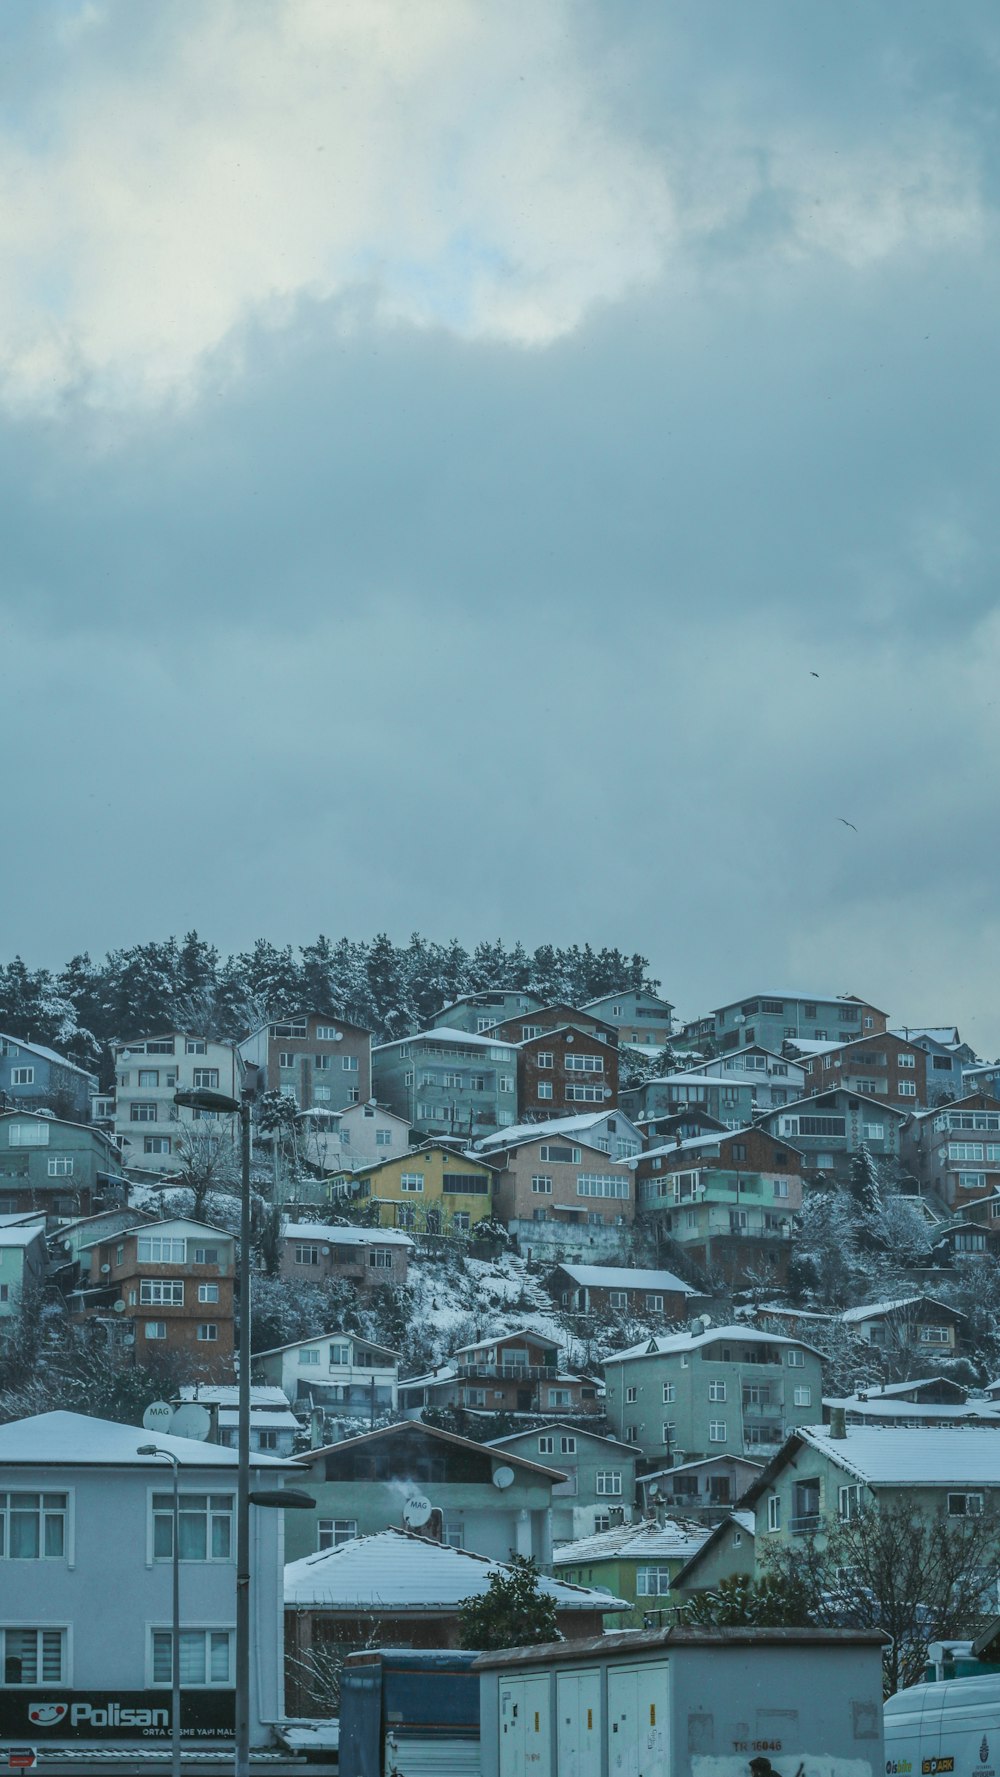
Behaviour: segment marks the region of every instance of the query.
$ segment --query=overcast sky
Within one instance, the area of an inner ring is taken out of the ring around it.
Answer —
[[[766,988],[859,992],[907,1023],[955,1021],[983,1052],[998,1053],[998,551],[997,376],[1000,13],[993,1],[475,0],[151,0],[38,1],[0,13],[4,121],[0,133],[0,495],[5,839],[0,870],[0,949],[37,965],[194,927],[226,949],[345,933],[606,943],[644,951],[683,1015]]]

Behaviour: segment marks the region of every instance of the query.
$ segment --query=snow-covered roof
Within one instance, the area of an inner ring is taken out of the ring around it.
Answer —
[[[33,1041],[0,1032],[0,1042],[12,1044],[20,1050],[26,1051],[53,1064],[78,1074],[90,1081],[95,1081],[98,1077],[96,1070],[89,1070],[81,1067],[50,1048]]]
[[[840,1042],[827,1040],[809,1039],[795,1037],[789,1039],[790,1044],[804,1057],[817,1057],[838,1049],[843,1049],[846,1045]]]
[[[509,1040],[502,1040],[488,1034],[483,1035],[445,1026],[418,1032],[402,1038],[373,1047],[373,1055],[408,1044],[421,1044],[429,1042],[452,1048],[482,1047],[488,1049],[514,1049]]]
[[[924,1377],[896,1383],[874,1383],[868,1388],[847,1398],[851,1401],[866,1399],[872,1402],[880,1401],[884,1398],[904,1398],[910,1391],[931,1385],[938,1386],[941,1382],[951,1380],[938,1375]],[[848,1404],[845,1400],[833,1404]],[[953,1384],[956,1388],[962,1385]]]
[[[775,989],[769,989],[746,995],[741,999],[728,1002],[723,1006],[712,1009],[713,1013],[722,1012],[755,999],[778,999],[809,1004],[824,1005],[851,1005],[864,1006],[881,1013],[883,1009],[872,1006],[869,1001],[853,994],[830,994],[796,991],[781,992]]]
[[[412,1249],[414,1242],[410,1237],[400,1231],[323,1224],[314,1222],[289,1222],[282,1224],[282,1237],[286,1239],[318,1241],[339,1245],[393,1245]]]
[[[959,1422],[973,1420],[987,1421],[1000,1427],[1000,1403],[985,1401],[974,1401],[941,1403],[915,1402],[875,1394],[869,1397],[853,1396],[841,1398],[824,1398],[823,1405],[828,1408],[840,1408],[863,1419],[950,1421]]]
[[[189,1384],[180,1386],[177,1397],[183,1401],[196,1401],[203,1404],[213,1404],[222,1407],[238,1407],[239,1395],[238,1385],[230,1384]],[[284,1390],[276,1386],[252,1384],[250,1392],[251,1410],[264,1409],[287,1409],[290,1404]]]
[[[479,1151],[515,1146],[528,1141],[541,1140],[560,1135],[582,1135],[605,1121],[608,1116],[618,1117],[628,1130],[634,1130],[634,1125],[618,1108],[609,1107],[602,1110],[527,1124],[513,1125],[483,1137],[475,1144]]]
[[[970,1426],[957,1429],[930,1426],[913,1429],[848,1425],[845,1438],[833,1438],[829,1427],[799,1427],[793,1435],[871,1485],[976,1486],[1000,1487],[1000,1449],[995,1428]]]
[[[652,1481],[672,1477],[682,1473],[686,1473],[722,1462],[738,1463],[756,1472],[760,1472],[764,1465],[742,1455],[722,1453],[715,1456],[697,1459],[638,1476],[640,1484],[644,1486]]]
[[[699,1549],[709,1534],[708,1527],[690,1520],[675,1518],[662,1523],[652,1520],[643,1523],[618,1526],[558,1547],[553,1554],[553,1566],[573,1565],[605,1559],[652,1560],[687,1559]]]
[[[649,1338],[623,1351],[609,1355],[603,1360],[606,1365],[644,1357],[686,1352],[726,1339],[744,1346],[748,1344],[761,1344],[771,1346],[801,1346],[803,1342],[792,1338],[741,1325],[729,1324],[711,1327],[700,1333],[682,1332]]]
[[[451,1354],[453,1359],[466,1354],[499,1347],[513,1339],[528,1340],[547,1347],[558,1346],[559,1342],[548,1334],[523,1324],[455,1349]]]
[[[466,1598],[486,1594],[493,1575],[512,1572],[508,1565],[463,1549],[457,1549],[392,1527],[287,1564],[284,1571],[285,1607],[382,1612],[456,1610]],[[605,1611],[630,1608],[627,1602],[599,1591],[540,1575],[539,1589],[554,1600],[559,1610]]]
[[[641,1090],[647,1086],[704,1084],[720,1089],[731,1084],[732,1076],[726,1077],[722,1075],[702,1073],[694,1070],[658,1076],[643,1082],[641,1086],[632,1090]],[[761,1077],[755,1075],[754,1084]]]
[[[327,1332],[254,1353],[254,1360],[296,1350],[302,1347],[317,1344],[327,1340],[350,1341],[354,1344],[363,1346],[367,1350],[372,1350],[398,1362],[398,1353],[390,1349],[379,1345],[361,1334],[333,1329]]]
[[[298,1433],[301,1429],[299,1422],[289,1408],[283,1411],[258,1410],[254,1409],[251,1415],[251,1427],[260,1430],[283,1430]],[[239,1413],[237,1408],[220,1407],[218,1416],[220,1428],[230,1429],[239,1425]]]
[[[733,1510],[710,1530],[700,1549],[696,1550],[675,1577],[674,1584],[680,1589],[689,1583],[692,1572],[697,1570],[700,1556],[734,1529],[754,1539],[756,1526],[755,1515],[752,1511]]]
[[[647,1149],[631,1162],[633,1166],[652,1157],[695,1155],[701,1150],[720,1146],[723,1141],[733,1137],[738,1138],[747,1133],[747,1125],[737,1129],[723,1129],[708,1132],[696,1137],[685,1138],[681,1141],[664,1144],[656,1148]]]
[[[640,1001],[651,1002],[668,1010],[673,1011],[673,1003],[668,1001],[646,989],[625,988],[613,991],[583,1003],[580,1009],[585,1010],[602,1005],[612,1003],[616,1000],[633,996]]]
[[[532,1437],[564,1433],[602,1445],[606,1445],[625,1452],[634,1460],[639,1456],[638,1446],[625,1443],[619,1439],[584,1429],[574,1422],[546,1419],[544,1423],[494,1439],[488,1440],[488,1447],[497,1448]]]
[[[6,1227],[25,1226],[31,1224],[44,1229],[46,1221],[46,1215],[44,1211],[26,1211],[24,1212],[10,1212],[0,1215],[0,1227]]]
[[[54,1411],[0,1425],[0,1467],[13,1464],[28,1466],[132,1466],[160,1468],[156,1457],[138,1455],[138,1446],[153,1443],[176,1457],[183,1467],[236,1469],[237,1451],[225,1447],[159,1432],[153,1434],[138,1426],[123,1424],[68,1411]],[[287,1468],[289,1461],[254,1452],[251,1458],[253,1465]]]
[[[623,1267],[578,1265],[562,1263],[557,1268],[575,1283],[584,1288],[633,1289],[637,1290],[681,1292],[687,1296],[699,1293],[671,1272],[663,1270],[633,1269]]]
[[[55,1117],[47,1113],[35,1111],[26,1106],[10,1106],[0,1112],[0,1123],[4,1123],[12,1119],[30,1118],[36,1121],[43,1121],[52,1126],[79,1129],[98,1139],[118,1157],[118,1149],[112,1136],[95,1124],[81,1122],[75,1119]]]
[[[897,1314],[909,1308],[924,1305],[930,1305],[940,1309],[960,1320],[966,1320],[966,1315],[933,1297],[926,1294],[916,1294],[905,1298],[892,1299],[856,1307],[843,1312],[839,1317],[844,1324],[851,1325],[858,1324],[881,1315]]]
[[[823,1087],[815,1094],[802,1096],[783,1105],[766,1111],[759,1122],[768,1128],[775,1118],[790,1113],[798,1112],[806,1108],[812,1113],[822,1113],[823,1101],[832,1097],[845,1096],[873,1109],[896,1116],[901,1122],[905,1122],[912,1113],[891,1104],[884,1099],[864,1093],[837,1080],[833,1080]],[[844,1045],[833,1045],[840,1049]]]
[[[905,1029],[893,1028],[890,1033],[899,1037],[906,1041],[913,1041],[921,1037],[929,1039],[942,1047],[955,1047],[960,1045],[960,1038],[958,1028],[954,1026],[945,1027],[909,1027]]]
[[[34,1241],[40,1238],[44,1241],[44,1225],[40,1223],[14,1223],[0,1226],[0,1247],[15,1248],[28,1246]]]

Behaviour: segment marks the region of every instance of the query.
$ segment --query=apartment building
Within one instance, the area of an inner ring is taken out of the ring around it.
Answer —
[[[483,1035],[505,1021],[536,1011],[543,1003],[538,997],[524,990],[502,990],[496,989],[462,996],[439,1009],[428,1022],[431,1028],[445,1027]]]
[[[292,1404],[337,1409],[343,1417],[362,1416],[397,1407],[398,1355],[354,1333],[333,1331],[255,1353],[253,1361],[254,1374],[266,1384],[281,1389]]]
[[[949,1209],[959,1213],[966,1206],[1000,1191],[1000,1101],[988,1094],[976,1092],[941,1107],[919,1113],[910,1120],[901,1137],[901,1157],[918,1182],[922,1193],[935,1195]]]
[[[413,1240],[403,1232],[320,1223],[291,1221],[282,1224],[279,1274],[292,1282],[349,1282],[362,1293],[386,1284],[401,1286],[406,1282]]]
[[[55,1218],[87,1215],[120,1197],[125,1185],[117,1145],[108,1134],[90,1124],[78,1123],[27,1112],[0,1113],[0,1214],[18,1214],[35,1209]]]
[[[0,1033],[0,1108],[47,1109],[64,1120],[84,1122],[89,1121],[92,1096],[97,1095],[99,1082],[96,1073],[83,1069],[47,1047],[24,1039]]]
[[[605,995],[585,1003],[581,1010],[590,1013],[616,1029],[619,1044],[660,1051],[671,1040],[674,1007],[670,1002],[648,991],[628,990]]]
[[[457,1029],[440,1027],[376,1047],[371,1053],[376,1098],[403,1119],[422,1137],[446,1136],[467,1141],[517,1123],[517,1050],[510,1042]]]
[[[518,1084],[518,1116],[522,1122],[576,1114],[582,1107],[595,1106],[613,1107],[618,1103],[619,1083],[619,1052],[602,1037],[568,1026],[546,1030],[536,1037],[518,1044],[517,1074]]]
[[[180,1367],[191,1377],[220,1382],[232,1376],[234,1314],[235,1240],[225,1231],[184,1217],[149,1223],[102,1238],[80,1255],[90,1259],[89,1277],[70,1300],[71,1313],[104,1322],[110,1338],[132,1344],[136,1362],[145,1367]]]
[[[780,1054],[786,1040],[800,1039],[846,1043],[856,1038],[881,1033],[887,1028],[887,1014],[854,995],[817,996],[771,992],[757,994],[715,1009],[712,1014],[711,1037],[718,1051],[758,1045]]]
[[[522,1126],[510,1147],[490,1149],[489,1160],[496,1170],[493,1198],[495,1217],[503,1222],[527,1258],[549,1254],[556,1258],[617,1256],[623,1231],[634,1219],[634,1182],[628,1161],[612,1158],[607,1147],[598,1146],[592,1121],[583,1118],[586,1134],[578,1137],[569,1118],[569,1133],[563,1135],[561,1123]],[[602,1139],[618,1140],[616,1119],[616,1133]]]
[[[316,1109],[337,1112],[368,1101],[372,1098],[371,1033],[367,1028],[340,1018],[309,1011],[302,1011],[262,1024],[238,1045],[239,1058],[257,1092],[281,1092],[293,1098],[301,1111]]]
[[[552,1497],[552,1538],[554,1546],[610,1529],[613,1511],[631,1517],[635,1497],[637,1456],[636,1448],[584,1428],[576,1422],[558,1421],[489,1441],[489,1448],[562,1468],[566,1478],[554,1486]]]
[[[430,1142],[404,1156],[359,1169],[343,1187],[353,1201],[366,1205],[377,1226],[418,1233],[465,1234],[493,1215],[496,1168],[481,1157]]]
[[[720,1271],[731,1286],[768,1265],[779,1283],[787,1270],[795,1215],[803,1203],[802,1156],[795,1148],[759,1127],[751,1126],[729,1133],[707,1134],[647,1151],[635,1162],[637,1210],[645,1221],[703,1271]]]
[[[434,1371],[399,1384],[400,1408],[415,1415],[428,1407],[460,1408],[473,1411],[555,1415],[600,1413],[599,1390],[593,1379],[573,1374],[564,1369],[560,1347],[548,1337],[527,1326],[459,1348]]]
[[[849,1177],[852,1159],[865,1147],[874,1158],[899,1159],[901,1152],[902,1136],[909,1114],[888,1101],[870,1098],[838,1087],[794,1102],[763,1115],[758,1122],[763,1130],[794,1145],[801,1157],[801,1170],[808,1179],[819,1174],[844,1181]]]
[[[188,1032],[168,1031],[115,1046],[116,1101],[114,1127],[125,1167],[132,1171],[165,1175],[181,1171],[193,1140],[238,1139],[233,1118],[176,1105],[175,1094],[180,1090],[211,1090],[239,1100],[242,1086],[242,1070],[235,1046]]]
[[[804,1094],[814,1094],[837,1087],[889,1102],[905,1112],[927,1104],[927,1054],[922,1047],[886,1030],[876,1038],[866,1037],[804,1057],[806,1076]]]

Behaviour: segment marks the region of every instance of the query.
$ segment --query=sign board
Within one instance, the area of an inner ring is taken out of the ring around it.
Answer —
[[[96,1742],[170,1740],[172,1696],[170,1690],[82,1692],[53,1688],[49,1691],[18,1692],[0,1689],[0,1742],[90,1740]],[[186,1738],[209,1740],[232,1737],[235,1727],[235,1692],[231,1689],[181,1691],[181,1731]]]
[[[7,1753],[7,1770],[25,1770],[34,1768],[37,1762],[37,1756],[34,1747],[11,1747]]]

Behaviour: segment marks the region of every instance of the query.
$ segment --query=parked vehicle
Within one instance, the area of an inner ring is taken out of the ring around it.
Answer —
[[[886,1701],[884,1708],[886,1777],[995,1777],[1000,1765],[1000,1674],[957,1678],[915,1685],[898,1692]]]

